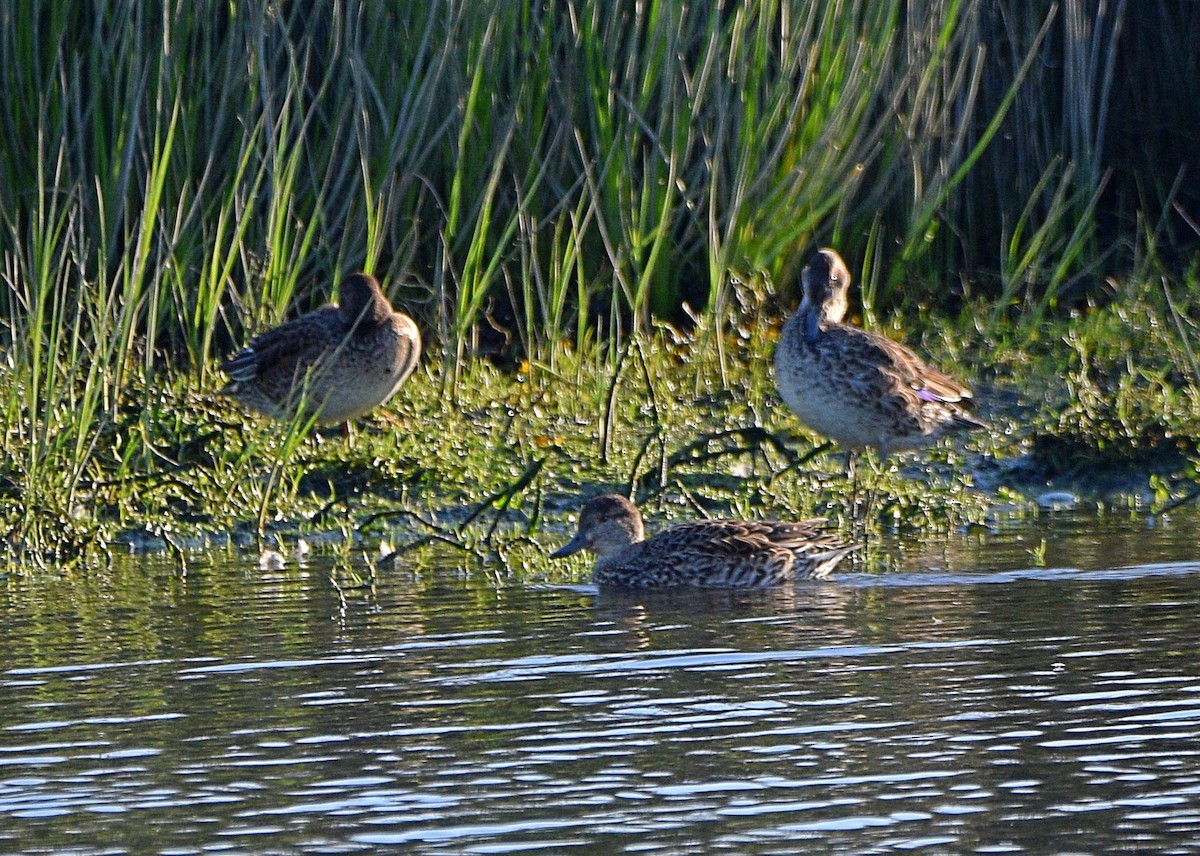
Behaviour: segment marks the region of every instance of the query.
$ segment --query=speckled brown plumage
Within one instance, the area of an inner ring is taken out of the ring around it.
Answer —
[[[640,589],[684,586],[742,588],[771,586],[799,579],[823,579],[856,547],[845,545],[823,528],[824,520],[816,519],[799,522],[710,520],[681,524],[645,539],[641,514],[632,502],[613,493],[591,499],[581,512],[576,537],[551,556],[560,558],[588,548],[597,555],[591,581],[598,585]]]
[[[346,277],[341,286],[341,305],[329,304],[271,329],[252,339],[246,347],[223,362],[221,368],[232,380],[222,391],[247,407],[275,418],[291,418],[300,403],[323,424],[346,423],[388,400],[416,368],[421,346],[418,328],[409,316],[394,311],[373,277],[360,273]]]
[[[802,272],[804,295],[800,309],[785,324],[775,355],[776,384],[785,403],[807,427],[853,452],[871,446],[883,454],[926,446],[948,432],[989,428],[971,413],[972,392],[943,372],[933,369],[902,344],[841,322],[846,310],[850,275],[841,257],[831,249],[821,249]]]

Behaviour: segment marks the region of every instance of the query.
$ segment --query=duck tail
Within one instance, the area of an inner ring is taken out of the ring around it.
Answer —
[[[811,558],[815,561],[807,578],[814,580],[826,579],[846,556],[861,548],[862,544],[852,544],[834,548],[815,554]]]
[[[954,413],[949,427],[953,430],[980,430],[989,431],[993,430],[993,426],[989,423],[975,416],[967,410],[961,410]]]
[[[248,382],[257,378],[258,370],[257,356],[253,348],[246,347],[221,363],[221,370],[235,382],[225,388],[236,387],[236,382]]]

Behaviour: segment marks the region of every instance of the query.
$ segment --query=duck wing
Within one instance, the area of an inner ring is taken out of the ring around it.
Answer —
[[[662,566],[667,560],[677,568],[678,582],[698,586],[728,586],[749,587],[777,584],[792,579],[809,559],[817,560],[835,550],[839,559],[847,552],[834,535],[825,530],[823,518],[797,522],[757,521],[700,521],[676,526],[649,539],[641,553],[642,564],[657,566],[658,573],[662,573]],[[837,562],[831,561],[825,573]],[[647,566],[648,574],[655,571]]]
[[[289,384],[345,338],[347,329],[339,309],[331,304],[261,333],[254,338],[242,349],[223,362],[220,367],[234,382],[245,383],[283,379]]]
[[[880,369],[894,378],[898,385],[906,388],[923,401],[936,401],[946,403],[968,402],[973,396],[971,390],[947,374],[929,365],[905,345],[878,334],[868,333],[881,356]]]

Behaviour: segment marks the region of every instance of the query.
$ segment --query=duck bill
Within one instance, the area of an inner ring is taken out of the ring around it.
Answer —
[[[586,545],[581,535],[577,533],[573,539],[556,551],[550,554],[550,558],[560,558],[569,556],[580,551],[586,547]]]

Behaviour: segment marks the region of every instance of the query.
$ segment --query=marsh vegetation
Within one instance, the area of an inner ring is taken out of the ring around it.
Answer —
[[[502,531],[515,550],[584,485],[633,486],[711,512],[756,515],[841,513],[840,459],[821,456],[778,405],[768,372],[774,336],[794,297],[793,280],[815,244],[837,244],[855,272],[862,323],[898,337],[978,387],[998,435],[922,458],[927,471],[881,475],[880,520],[906,528],[984,520],[1008,476],[996,462],[1028,454],[1042,475],[1120,464],[1157,473],[1146,497],[1161,504],[1187,494],[1196,469],[1199,163],[1186,129],[1200,127],[1200,7],[1175,2],[1014,4],[977,0],[615,4],[327,3],[136,3],[96,0],[12,7],[0,28],[0,278],[0,403],[5,455],[0,467],[0,520],[9,561],[96,559],[132,532],[183,545],[207,533],[270,532],[272,525],[375,532],[407,519],[413,531],[475,546]],[[327,284],[353,269],[372,271],[423,328],[426,362],[393,403],[363,423],[353,444],[310,438],[307,426],[261,423],[213,398],[219,360],[250,334],[331,298]],[[985,496],[971,482],[1001,468]]]

